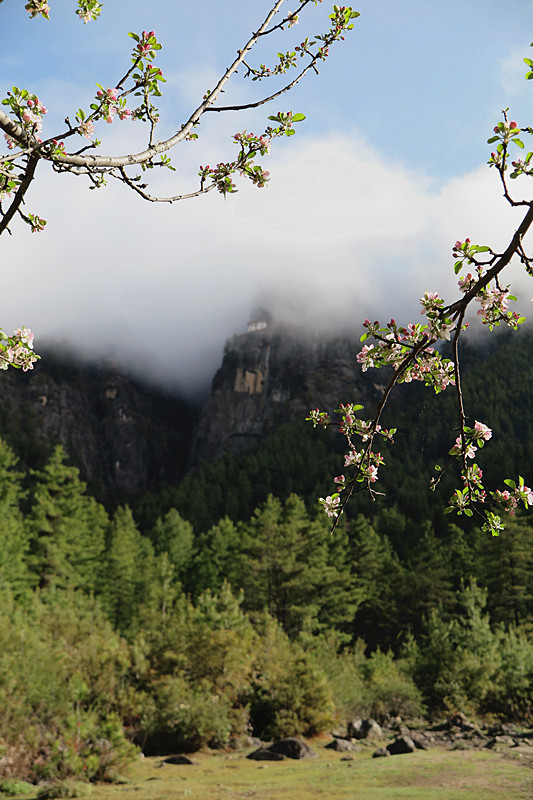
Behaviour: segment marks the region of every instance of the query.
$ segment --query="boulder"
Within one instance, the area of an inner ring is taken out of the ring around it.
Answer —
[[[247,758],[255,760],[264,761],[283,761],[286,757],[282,754],[273,752],[267,748],[259,748],[259,749],[249,754]]]
[[[416,748],[415,744],[411,738],[406,736],[399,737],[393,742],[387,745],[387,749],[391,755],[404,754],[410,753],[414,752]]]
[[[340,738],[335,738],[333,741],[326,745],[326,748],[334,750],[338,752],[358,752],[362,749],[357,744],[353,742],[348,739]]]
[[[174,755],[166,758],[162,761],[162,764],[183,765],[192,765],[198,762],[193,761],[189,756],[185,755]]]
[[[273,753],[280,754],[289,758],[296,759],[300,759],[312,757],[317,757],[316,753],[302,740],[296,737],[287,737],[271,745],[267,749]]]
[[[347,727],[348,735],[356,739],[377,738],[383,738],[382,730],[379,724],[375,720],[371,719],[356,719],[348,722]]]
[[[387,757],[391,755],[390,751],[386,748],[382,747],[383,748],[379,748],[375,751],[374,752],[372,757],[375,758],[383,757]]]
[[[430,750],[430,743],[426,737],[421,735],[414,735],[406,738],[411,738],[416,748],[422,750]]]

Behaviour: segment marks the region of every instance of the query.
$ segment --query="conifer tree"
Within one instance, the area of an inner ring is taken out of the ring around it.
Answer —
[[[4,441],[0,439],[0,591],[10,591],[17,597],[26,593],[33,582],[33,577],[28,570],[26,560],[29,541],[27,530],[24,525],[19,505],[24,493],[21,486],[22,474],[15,469],[17,460],[12,450]]]
[[[103,592],[103,601],[110,619],[116,628],[123,634],[132,634],[137,626],[140,608],[150,601],[154,567],[154,556],[153,547],[149,539],[141,535],[133,518],[130,507],[118,507],[111,524],[107,550],[105,584]]]
[[[62,447],[57,445],[43,470],[36,472],[32,506],[28,521],[31,539],[29,563],[41,588],[60,587],[81,588],[88,591],[98,591],[101,585],[102,571],[102,561],[105,545],[105,531],[108,521],[106,510],[92,498],[86,495],[86,484],[80,480],[78,469],[67,465]]]

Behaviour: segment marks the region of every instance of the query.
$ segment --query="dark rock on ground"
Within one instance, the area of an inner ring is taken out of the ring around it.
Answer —
[[[286,756],[280,753],[273,752],[273,751],[267,748],[260,748],[250,754],[246,757],[253,760],[264,761],[282,761],[286,759]]]
[[[302,740],[296,737],[287,737],[271,745],[268,750],[274,753],[280,754],[289,758],[298,759],[313,757],[317,757],[313,750]]]
[[[358,752],[362,749],[356,744],[348,739],[340,738],[336,738],[326,746],[327,749],[331,749],[340,752]]]
[[[186,755],[174,755],[163,759],[162,764],[183,765],[192,765],[198,763]]]
[[[356,719],[349,721],[347,725],[348,735],[356,739],[377,738],[382,738],[383,735],[382,730],[378,723],[375,720],[371,719]]]
[[[374,752],[372,757],[375,758],[383,757],[387,757],[391,755],[390,751],[386,748],[381,747],[383,748],[379,748]]]
[[[411,738],[406,736],[401,736],[403,737],[398,737],[395,741],[387,745],[387,749],[391,755],[404,754],[413,753],[416,749],[415,744]]]
[[[412,734],[410,738],[413,742],[416,748],[422,750],[429,750],[431,745],[427,738],[422,735],[414,735]]]

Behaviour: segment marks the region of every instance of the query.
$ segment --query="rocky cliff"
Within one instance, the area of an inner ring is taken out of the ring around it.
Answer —
[[[230,450],[238,454],[283,423],[304,418],[309,408],[318,407],[332,410],[339,402],[356,401],[365,404],[375,399],[375,388],[365,374],[357,367],[355,355],[360,348],[357,336],[329,336],[309,334],[294,328],[269,324],[262,328],[255,328],[235,337],[227,343],[222,365],[214,379],[211,395],[203,409],[194,439],[190,463],[194,467],[204,460],[215,458]]]
[[[62,444],[72,462],[80,469],[81,475],[98,495],[127,495],[143,488],[149,488],[163,481],[176,480],[183,475],[189,452],[194,420],[188,405],[180,398],[146,386],[129,378],[116,369],[90,367],[48,354],[32,372],[23,373],[12,370],[1,375],[0,434],[13,448],[24,464],[31,467],[41,466],[55,444]]]

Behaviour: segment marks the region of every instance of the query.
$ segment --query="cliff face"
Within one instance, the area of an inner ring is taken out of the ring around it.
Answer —
[[[323,337],[310,335],[285,327],[269,327],[262,330],[253,330],[233,338],[227,345],[222,365],[214,378],[212,392],[203,409],[194,439],[190,464],[194,466],[207,459],[215,458],[229,450],[238,454],[281,424],[305,417],[310,408],[317,407],[331,410],[341,401],[368,403],[375,395],[374,387],[357,366],[355,355],[360,348],[356,337]]]
[[[112,368],[93,368],[47,354],[33,372],[23,373],[12,370],[2,374],[0,400],[0,436],[11,445],[25,467],[40,468],[56,443],[61,444],[97,497],[125,499],[139,490],[153,488],[163,482],[178,483],[187,468],[229,452],[240,453],[282,424],[304,418],[313,406],[331,410],[340,402],[356,401],[370,406],[376,394],[371,382],[357,367],[355,355],[360,347],[357,338],[305,335],[300,331],[270,324],[234,337],[227,346],[222,365],[214,377],[212,393],[199,416],[184,400],[134,381]]]
[[[81,475],[99,495],[113,492],[126,495],[142,488],[149,488],[164,480],[175,480],[183,474],[189,452],[193,423],[188,405],[178,398],[135,382],[113,369],[96,369],[62,361],[47,355],[32,372],[23,373],[12,370],[1,375],[0,434],[12,447],[26,465],[39,466],[55,444],[62,444],[72,461],[80,470]]]

